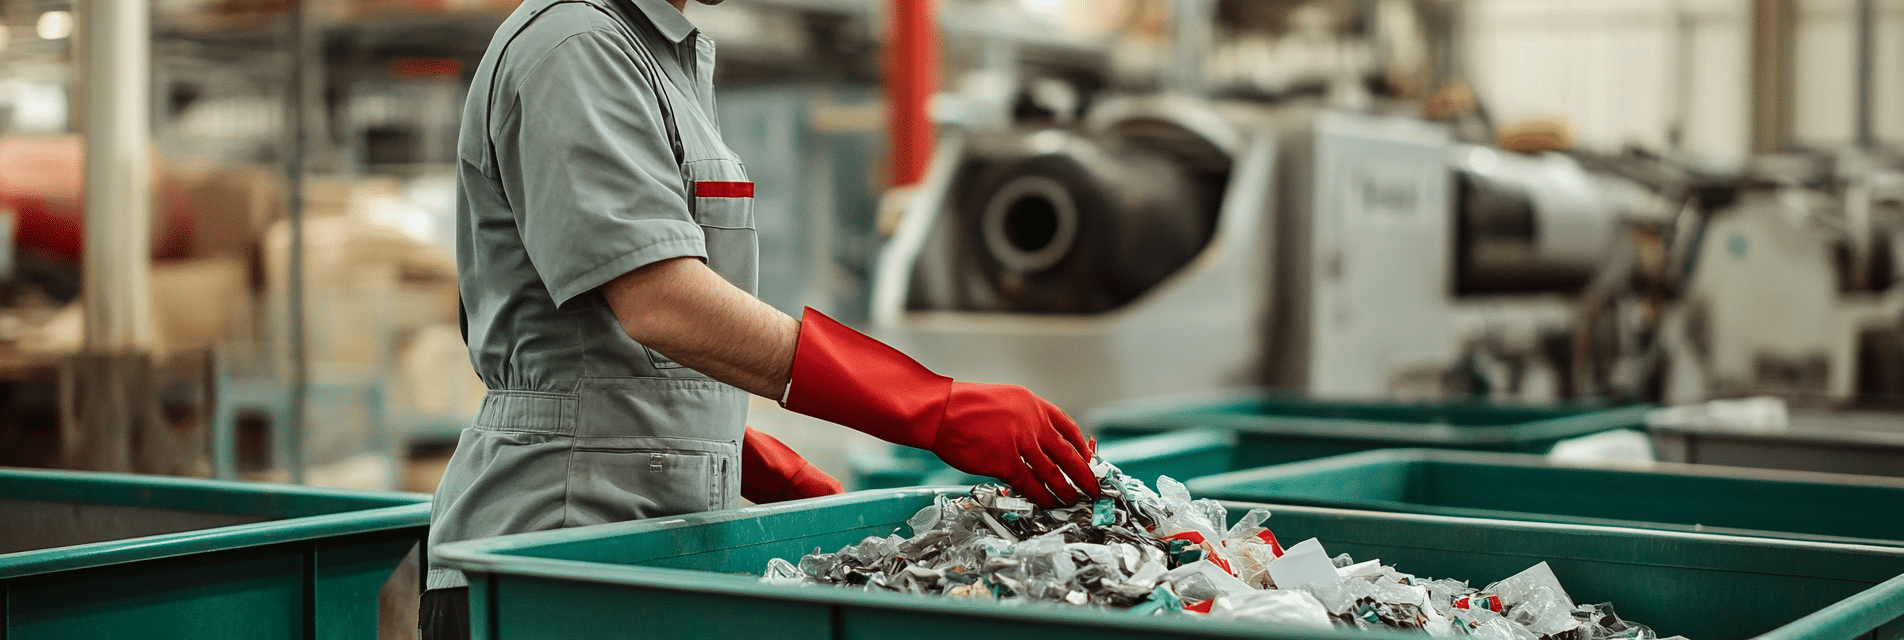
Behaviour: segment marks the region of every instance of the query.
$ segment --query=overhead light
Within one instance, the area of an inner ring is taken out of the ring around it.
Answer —
[[[68,11],[57,10],[42,13],[37,21],[36,32],[40,38],[46,40],[58,40],[67,38],[72,34],[74,26],[72,14]]]

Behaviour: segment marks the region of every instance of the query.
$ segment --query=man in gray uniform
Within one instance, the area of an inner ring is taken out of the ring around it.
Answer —
[[[754,298],[758,246],[745,167],[720,140],[711,81],[714,47],[683,15],[685,0],[527,0],[497,31],[475,75],[464,114],[459,149],[458,266],[472,364],[490,389],[471,428],[465,430],[435,497],[430,544],[732,507],[744,489],[756,502],[822,495],[840,488],[778,442],[745,427],[747,392],[778,400],[790,410],[835,422],[901,444],[929,449],[960,470],[1000,478],[1030,498],[1049,505],[1097,495],[1085,438],[1064,413],[1021,387],[962,383],[934,374],[902,354],[810,309],[797,321]],[[431,566],[421,616],[426,638],[467,635],[466,579],[453,569]]]

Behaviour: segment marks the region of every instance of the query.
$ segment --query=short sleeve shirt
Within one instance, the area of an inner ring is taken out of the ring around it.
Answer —
[[[491,389],[567,391],[583,376],[695,375],[627,338],[597,291],[602,284],[642,266],[670,258],[697,257],[742,289],[754,291],[757,248],[750,199],[723,197],[718,185],[745,184],[744,169],[719,139],[712,86],[714,45],[665,0],[591,0],[527,3],[499,32],[471,88],[460,141],[458,266],[473,365]],[[671,107],[676,134],[669,134],[663,107]]]
[[[711,84],[714,46],[665,0],[526,0],[499,29],[473,79],[459,142],[458,273],[472,364],[489,389],[470,428],[464,430],[432,502],[430,589],[467,584],[460,572],[436,564],[434,550],[447,543],[517,533],[727,508],[739,502],[739,455],[748,402],[746,393],[686,368],[629,338],[598,289],[610,280],[655,261],[687,257],[704,259],[712,270],[751,294],[758,257],[750,186],[743,167],[719,140]]]

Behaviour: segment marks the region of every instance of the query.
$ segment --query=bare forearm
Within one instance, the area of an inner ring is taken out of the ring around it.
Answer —
[[[730,284],[696,258],[679,258],[656,263],[622,276],[605,285],[604,294],[629,337],[696,371],[754,394],[778,400],[787,385],[800,322]]]

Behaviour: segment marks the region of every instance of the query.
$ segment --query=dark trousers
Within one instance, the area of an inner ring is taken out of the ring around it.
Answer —
[[[467,640],[471,638],[468,587],[427,590],[421,597],[419,617],[420,640]]]

